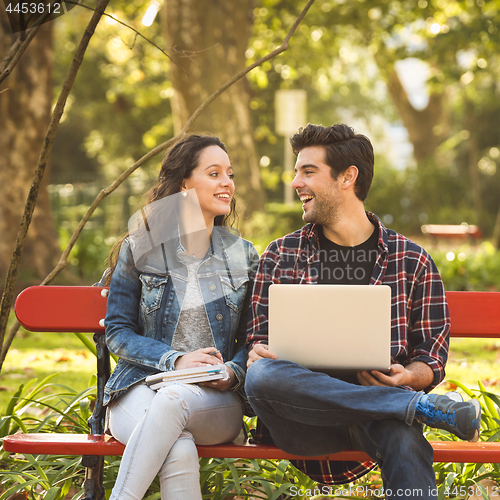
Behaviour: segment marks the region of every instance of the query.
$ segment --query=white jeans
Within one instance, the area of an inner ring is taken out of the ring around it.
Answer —
[[[201,500],[198,454],[195,444],[210,445],[233,441],[237,436],[242,426],[242,409],[238,398],[234,392],[228,391],[222,392],[201,385],[183,384],[172,384],[155,392],[143,384],[139,384],[129,389],[121,398],[110,404],[108,411],[110,431],[115,438],[126,446],[116,481],[109,500],[141,500],[157,473],[160,479],[162,500]]]

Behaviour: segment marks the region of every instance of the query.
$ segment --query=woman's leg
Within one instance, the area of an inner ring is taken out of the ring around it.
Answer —
[[[236,437],[241,427],[242,412],[237,396],[231,392],[220,392],[206,387],[184,384],[172,384],[156,392],[143,385],[134,386],[126,394],[110,407],[110,430],[117,439],[127,444],[111,499],[129,499],[140,500],[158,472],[162,480],[162,499],[174,500],[195,498],[192,492],[194,487],[200,499],[197,453],[193,442],[189,443],[191,433],[198,444],[215,444],[230,441]],[[171,485],[177,482],[187,487],[178,489]],[[173,447],[179,438],[180,442]]]
[[[173,445],[165,461],[159,471],[159,476],[161,488],[161,499],[186,499],[201,500],[200,482],[199,475],[199,459],[195,443],[191,434],[184,430],[181,435]]]

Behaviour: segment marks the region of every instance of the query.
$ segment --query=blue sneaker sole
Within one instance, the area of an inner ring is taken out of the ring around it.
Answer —
[[[481,419],[481,407],[480,402],[476,399],[471,399],[470,402],[475,408],[476,412],[475,417],[472,421],[471,424],[474,429],[476,429],[476,431],[472,439],[467,440],[470,442],[477,442],[479,438],[480,433]]]

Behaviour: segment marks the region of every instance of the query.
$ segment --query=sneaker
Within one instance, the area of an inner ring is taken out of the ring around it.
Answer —
[[[419,421],[431,427],[447,430],[463,440],[474,442],[478,440],[480,431],[481,415],[481,409],[479,401],[475,398],[465,403],[459,394],[455,392],[445,395],[427,394],[423,395],[417,404],[415,416]]]

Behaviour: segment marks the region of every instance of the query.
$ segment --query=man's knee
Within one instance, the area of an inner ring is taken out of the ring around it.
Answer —
[[[270,374],[270,370],[273,360],[265,358],[261,358],[251,364],[247,371],[245,383],[245,389],[247,396],[255,398],[263,397],[266,388],[269,388],[270,384],[269,376]]]

